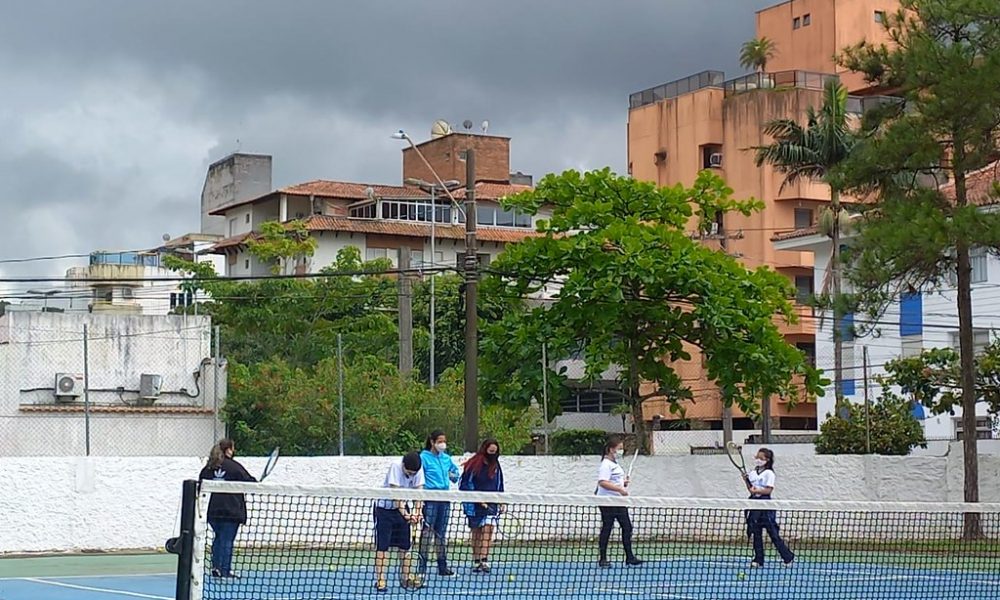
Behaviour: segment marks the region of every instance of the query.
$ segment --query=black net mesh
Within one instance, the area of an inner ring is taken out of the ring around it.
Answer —
[[[725,501],[691,499],[566,497],[402,491],[342,490],[205,482],[200,499],[193,579],[193,598],[237,600],[339,599],[418,595],[440,598],[578,599],[601,597],[683,599],[969,599],[1000,598],[1000,505],[980,505],[975,516],[964,513],[968,506],[951,504]],[[242,526],[205,519],[210,490],[243,490],[249,520]],[[379,554],[376,543],[389,549]],[[226,539],[233,539],[231,555]]]

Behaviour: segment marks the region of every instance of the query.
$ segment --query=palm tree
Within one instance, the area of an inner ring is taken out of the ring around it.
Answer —
[[[759,73],[765,73],[767,63],[775,54],[775,47],[773,41],[765,37],[750,39],[741,46],[740,63],[743,68],[751,69]]]
[[[770,145],[755,147],[757,167],[769,164],[785,175],[782,185],[793,184],[801,179],[820,180],[830,186],[830,218],[823,223],[827,235],[832,238],[831,261],[824,281],[823,294],[831,294],[833,301],[834,368],[835,395],[839,406],[843,396],[843,345],[841,291],[840,237],[844,224],[840,200],[842,188],[836,177],[837,168],[844,163],[856,146],[857,138],[848,123],[847,104],[848,96],[846,88],[836,79],[832,78],[825,83],[823,105],[817,110],[813,107],[808,108],[805,128],[792,119],[775,120],[765,125],[764,134],[774,139]]]

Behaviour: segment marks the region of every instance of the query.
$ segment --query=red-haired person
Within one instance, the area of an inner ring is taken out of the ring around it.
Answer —
[[[459,490],[481,492],[504,492],[503,473],[499,462],[500,450],[498,442],[494,439],[487,439],[481,445],[477,453],[464,463],[464,469],[459,486]],[[480,573],[490,573],[488,558],[494,529],[498,522],[501,509],[500,504],[488,503],[462,503],[471,532],[472,549],[474,565],[473,572]]]

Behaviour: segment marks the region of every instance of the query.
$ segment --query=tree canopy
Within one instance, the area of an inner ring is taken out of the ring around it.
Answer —
[[[789,299],[794,293],[786,278],[766,268],[750,270],[731,257],[693,240],[685,229],[693,219],[699,228],[707,227],[719,212],[737,211],[746,215],[762,207],[758,201],[736,201],[722,180],[705,170],[692,187],[664,187],[615,175],[606,169],[584,173],[573,171],[545,177],[536,188],[508,199],[506,203],[533,214],[545,205],[553,211],[551,218],[538,223],[539,236],[510,247],[491,267],[495,285],[512,298],[538,297],[546,288],[551,297],[522,313],[509,313],[487,330],[486,342],[498,362],[489,367],[487,388],[499,396],[539,392],[524,389],[525,381],[537,381],[540,347],[546,343],[551,357],[565,357],[581,349],[588,376],[594,378],[614,364],[621,368],[621,386],[638,418],[645,400],[663,397],[676,411],[691,392],[672,364],[692,360],[692,348],[703,354],[708,377],[720,387],[724,397],[753,413],[762,398],[777,395],[789,398],[821,393],[821,379],[799,350],[784,342],[774,318],[795,319]],[[636,418],[637,433],[643,433],[644,419]]]

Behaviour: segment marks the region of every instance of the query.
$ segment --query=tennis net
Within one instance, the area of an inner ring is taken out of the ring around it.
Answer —
[[[188,531],[179,562],[177,598],[184,600],[341,600],[376,597],[379,578],[385,582],[384,595],[519,600],[558,598],[572,600],[605,596],[659,599],[808,599],[971,600],[1000,596],[1000,504],[818,502],[535,495],[371,489],[364,490],[205,481],[195,493],[195,482],[187,482],[183,529]],[[227,558],[227,524],[207,521],[207,508],[212,494],[244,494],[249,520],[236,532],[231,559]],[[966,513],[975,512],[982,535],[965,540]],[[621,523],[632,527],[631,552],[642,564],[628,564]],[[599,564],[602,524],[613,524],[604,564]],[[754,566],[753,538],[759,534],[763,543],[763,565]],[[790,550],[782,556],[769,536],[776,532]],[[380,560],[376,551],[376,528],[387,551]],[[448,563],[438,562],[443,538]],[[376,563],[381,560],[385,572],[377,576]],[[411,526],[404,514],[420,522]],[[437,535],[446,523],[444,538]]]

